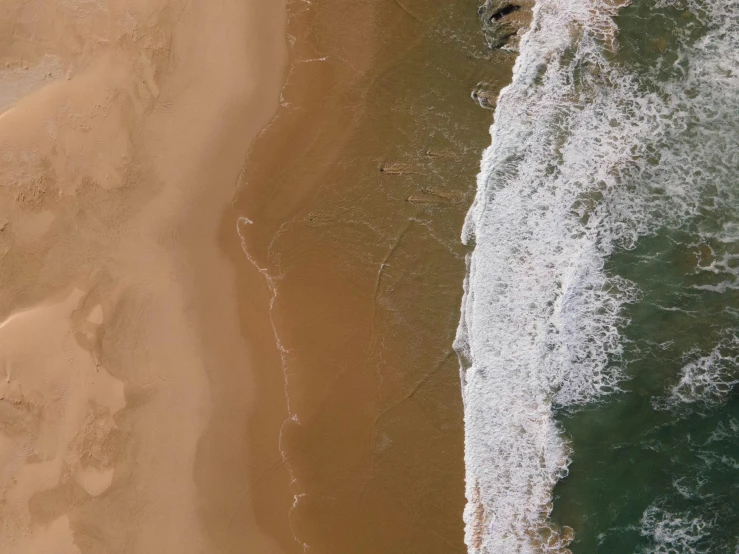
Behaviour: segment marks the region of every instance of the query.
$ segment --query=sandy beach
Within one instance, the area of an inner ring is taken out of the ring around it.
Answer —
[[[464,443],[459,367],[452,345],[457,324],[465,265],[459,233],[474,187],[480,151],[487,142],[493,99],[510,78],[513,54],[490,49],[480,29],[475,3],[338,1],[136,0],[8,0],[0,11],[0,341],[0,551],[11,553],[387,553],[463,553]]]
[[[222,1],[7,1],[0,12],[0,431],[0,551],[10,553],[283,552],[282,548],[258,526],[249,502],[243,502],[251,482],[246,468],[262,459],[248,451],[248,412],[254,399],[252,349],[243,332],[267,334],[269,319],[244,322],[248,306],[256,314],[266,309],[269,297],[258,273],[247,289],[232,260],[240,244],[227,215],[250,144],[276,111],[285,69],[284,6],[281,2]],[[265,461],[279,454],[273,440],[273,451],[255,441]],[[249,289],[248,301],[238,295]]]

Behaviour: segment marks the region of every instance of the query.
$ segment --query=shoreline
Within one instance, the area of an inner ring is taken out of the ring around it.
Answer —
[[[322,0],[307,6],[294,2],[287,34],[292,38],[291,73],[283,92],[280,113],[253,146],[235,208],[250,224],[240,227],[249,255],[274,286],[273,319],[282,354],[259,379],[284,371],[290,408],[280,434],[284,461],[292,476],[290,524],[299,542],[326,552],[464,552],[462,512],[464,505],[463,429],[459,369],[452,348],[461,302],[465,252],[458,239],[467,202],[472,198],[480,151],[489,140],[487,123],[480,125],[480,108],[470,96],[473,90],[496,91],[509,82],[512,55],[488,50],[474,9],[437,2],[413,8]],[[269,410],[275,381],[258,383],[259,410]],[[358,23],[348,32],[340,22],[348,16]],[[252,504],[258,515],[262,509],[255,497]]]

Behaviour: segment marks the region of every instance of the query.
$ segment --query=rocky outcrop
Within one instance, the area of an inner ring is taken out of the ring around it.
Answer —
[[[490,48],[517,50],[520,35],[528,26],[531,20],[534,0],[487,0],[478,10],[485,38]]]

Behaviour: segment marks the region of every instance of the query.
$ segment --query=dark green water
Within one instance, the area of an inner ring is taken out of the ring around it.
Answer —
[[[739,202],[739,167],[736,148],[739,143],[737,36],[739,21],[736,2],[647,2],[638,0],[617,15],[619,50],[611,55],[612,62],[635,77],[636,91],[659,96],[670,126],[646,147],[652,159],[624,178],[624,185],[650,198],[652,206],[639,214],[653,219],[635,241],[617,243],[604,268],[608,274],[629,280],[638,290],[635,300],[622,308],[628,322],[621,330],[623,354],[609,363],[623,371],[622,391],[590,405],[560,409],[557,416],[574,451],[569,473],[555,488],[553,520],[574,527],[576,539],[570,546],[573,553],[690,552],[739,553]]]

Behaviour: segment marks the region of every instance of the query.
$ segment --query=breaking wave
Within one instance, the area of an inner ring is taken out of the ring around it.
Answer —
[[[670,64],[661,61],[637,67],[623,61],[616,18],[626,3],[615,0],[541,0],[536,6],[530,30],[523,37],[511,84],[501,92],[491,129],[492,145],[484,152],[475,200],[467,216],[461,239],[475,248],[469,258],[461,318],[455,346],[461,358],[465,414],[467,489],[465,540],[471,553],[565,551],[573,536],[570,528],[558,529],[550,521],[553,485],[567,473],[571,452],[555,419],[557,410],[591,403],[619,389],[624,377],[622,370],[624,307],[640,298],[636,285],[606,270],[608,258],[617,249],[632,249],[640,238],[666,226],[689,226],[696,216],[723,202],[735,203],[734,190],[720,185],[739,163],[739,140],[733,131],[739,123],[739,11],[735,0],[714,5],[696,0],[658,2],[650,8],[655,11],[679,8],[691,14],[693,29],[676,50]],[[686,399],[710,392],[710,357],[689,362],[673,394]]]

